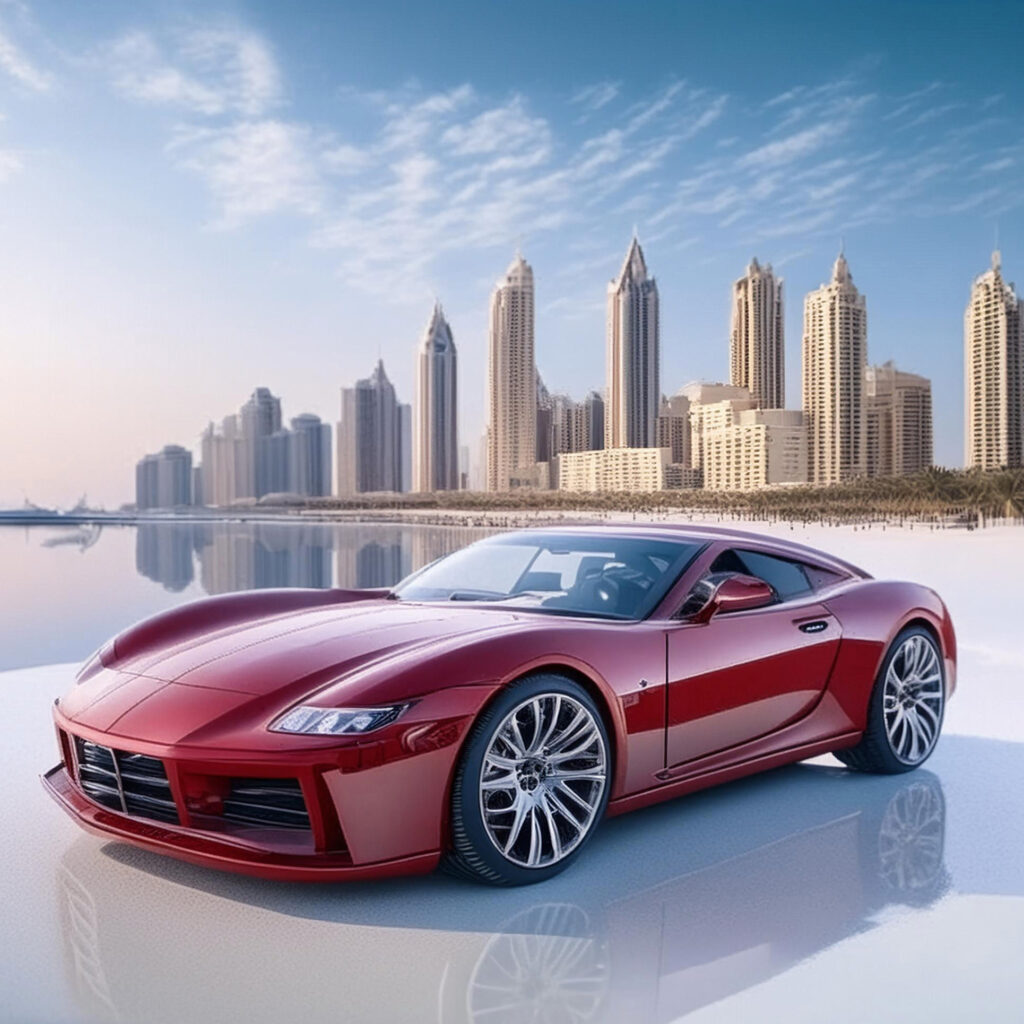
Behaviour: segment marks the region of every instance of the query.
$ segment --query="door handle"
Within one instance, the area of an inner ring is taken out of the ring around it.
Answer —
[[[827,620],[819,619],[799,624],[799,628],[802,632],[809,633],[820,633],[828,628],[828,624]]]

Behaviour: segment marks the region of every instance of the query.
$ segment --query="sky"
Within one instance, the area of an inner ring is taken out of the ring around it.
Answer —
[[[669,394],[693,379],[727,380],[730,287],[754,255],[785,277],[787,407],[799,408],[802,297],[826,280],[841,244],[868,306],[868,358],[932,377],[938,463],[962,465],[963,313],[973,277],[987,269],[997,234],[1007,280],[1024,279],[1024,4],[985,2],[815,4],[537,2],[477,3],[75,2],[0,2],[0,503],[119,505],[133,499],[135,460],[171,442],[195,447],[204,425],[236,410],[258,385],[281,396],[285,420],[306,411],[336,422],[340,387],[368,374],[380,356],[403,401],[412,400],[415,349],[437,297],[449,318],[459,353],[461,442],[475,447],[484,425],[488,295],[519,246],[535,271],[537,364],[548,388],[580,396],[604,383],[605,294],[636,229],[661,295],[662,387]]]

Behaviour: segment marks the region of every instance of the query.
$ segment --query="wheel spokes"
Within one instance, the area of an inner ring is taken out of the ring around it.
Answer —
[[[601,805],[607,781],[607,757],[604,740],[592,711],[571,696],[560,694],[543,694],[523,702],[501,721],[484,755],[479,786],[481,813],[490,839],[504,856],[523,867],[537,868],[558,862],[575,848],[589,832]]]
[[[919,763],[929,754],[937,739],[940,726],[944,693],[938,652],[933,642],[920,634],[907,638],[890,661],[884,680],[882,707],[885,727],[890,746],[895,755],[909,765]]]

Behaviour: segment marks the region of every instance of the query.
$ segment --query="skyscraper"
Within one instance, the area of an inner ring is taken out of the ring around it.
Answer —
[[[731,384],[748,389],[762,408],[781,408],[785,405],[784,341],[782,280],[775,277],[770,264],[762,268],[755,257],[748,267],[745,275],[733,284],[730,342],[730,368]]]
[[[533,481],[536,455],[537,386],[534,350],[534,288],[532,268],[518,253],[492,294],[490,310],[488,395],[487,473],[487,490],[501,491]]]
[[[866,474],[864,379],[867,356],[867,321],[865,300],[855,287],[845,258],[842,252],[835,262],[831,281],[806,296],[804,306],[802,378],[803,409],[808,437],[808,468],[810,482],[825,485]]]
[[[553,428],[554,406],[553,400],[538,371],[536,377],[536,405],[535,462],[540,463],[549,463],[554,452],[553,445]]]
[[[618,278],[609,283],[607,299],[607,395],[605,415],[605,447],[650,447],[656,444],[656,424],[661,398],[659,374],[659,297],[655,280],[649,277],[640,244],[634,235]]]
[[[242,407],[239,413],[239,424],[241,435],[240,456],[236,468],[235,497],[260,497],[274,489],[273,484],[282,482],[282,474],[272,465],[273,457],[267,454],[270,436],[280,431],[282,425],[281,402],[264,386],[255,389],[250,398]],[[283,447],[280,442],[275,445],[275,451],[281,451]]]
[[[159,508],[172,508],[192,504],[192,452],[178,445],[167,445],[158,453],[147,455],[136,464],[136,507],[140,509]]]
[[[413,469],[413,489],[426,492],[457,489],[459,484],[457,425],[457,357],[451,330],[439,303],[435,303],[432,314],[417,353],[416,395],[414,433],[415,454]]]
[[[239,453],[240,440],[237,428],[237,416],[229,415],[223,420],[219,429],[211,422],[201,436],[201,495],[203,504],[210,506],[225,506],[231,504],[236,496],[236,466],[240,460]]]
[[[307,496],[328,496],[332,491],[331,432],[329,425],[323,423],[317,415],[306,413],[293,418],[289,435],[289,484],[287,489],[292,493]]]
[[[933,461],[933,445],[931,383],[927,378],[898,370],[891,360],[880,366],[868,366],[865,371],[866,468],[867,476],[878,477],[908,475],[930,468]]]
[[[382,359],[377,364],[370,377],[356,382],[355,386],[341,390],[341,419],[338,425],[338,492],[340,496],[379,491],[400,491],[402,487],[402,413],[393,386],[386,374]]]
[[[604,448],[605,432],[605,404],[603,396],[596,390],[591,390],[584,400],[584,406],[586,422],[586,434],[588,441],[588,451]]]
[[[1024,399],[1024,302],[1016,295],[1013,285],[1002,281],[1000,254],[997,250],[992,256],[992,267],[974,280],[964,319],[965,367],[965,433],[966,463],[969,468],[993,469],[1003,467],[1017,468],[1024,464],[1024,452],[1022,403]]]

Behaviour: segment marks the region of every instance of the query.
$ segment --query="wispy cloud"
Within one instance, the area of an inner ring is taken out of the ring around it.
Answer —
[[[19,155],[11,151],[0,149],[0,184],[2,184],[19,173],[23,168],[23,164]]]
[[[620,82],[604,81],[586,86],[576,91],[569,100],[571,104],[580,106],[588,112],[593,112],[601,109],[617,97],[620,91]]]
[[[179,128],[168,149],[180,166],[202,176],[219,202],[220,212],[216,226],[232,227],[258,216],[290,210],[307,215],[319,211],[323,186],[315,167],[315,142],[306,128],[277,120],[243,120],[224,129]]]
[[[37,92],[45,92],[52,87],[52,78],[50,74],[38,68],[21,50],[0,27],[0,69],[22,86]]]
[[[1009,146],[986,148],[979,140],[1001,122],[996,113],[969,119],[970,105],[937,81],[898,96],[881,96],[865,88],[861,71],[787,89],[760,104],[732,103],[727,95],[676,79],[628,103],[620,82],[598,81],[541,110],[523,91],[495,98],[466,83],[434,91],[413,83],[389,90],[364,91],[344,86],[337,92],[348,114],[346,131],[306,120],[288,106],[284,75],[269,44],[246,28],[221,26],[169,34],[126,33],[107,49],[114,87],[135,101],[165,107],[173,114],[167,151],[178,166],[205,181],[214,204],[213,224],[233,229],[256,217],[285,213],[303,217],[311,245],[331,253],[349,284],[418,300],[435,287],[434,270],[445,253],[469,254],[503,248],[548,233],[602,235],[592,260],[568,259],[560,274],[567,292],[586,278],[603,246],[616,246],[624,219],[638,220],[646,239],[668,246],[690,246],[711,232],[718,246],[786,238],[798,254],[819,234],[913,213],[924,216],[1010,202],[1019,154]],[[966,181],[983,173],[992,187],[969,195]],[[974,112],[999,100],[974,102]]]
[[[737,167],[746,168],[781,167],[807,156],[820,148],[824,143],[842,133],[844,125],[826,122],[794,133],[782,139],[768,143],[749,152],[737,161]]]
[[[277,103],[280,95],[280,72],[269,46],[262,38],[245,29],[219,27],[187,30],[176,34],[163,46],[148,32],[134,31],[124,34],[105,49],[102,56],[117,88],[126,96],[140,102],[162,104],[189,112],[210,115],[234,113],[252,117],[261,114]]]

